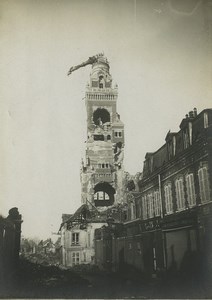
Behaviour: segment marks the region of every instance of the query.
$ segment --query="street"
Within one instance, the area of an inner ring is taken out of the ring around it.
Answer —
[[[151,298],[210,298],[211,292],[210,283],[203,280],[199,282],[192,280],[183,280],[179,278],[172,279],[168,278],[161,279],[157,278],[151,279],[146,279],[137,270],[128,270],[125,272],[113,273],[103,272],[92,266],[80,266],[67,270],[54,266],[45,266],[38,264],[32,263],[24,259],[21,259],[19,267],[13,276],[8,276],[1,287],[0,294],[0,298],[72,298],[79,299],[83,298],[90,299],[109,298],[107,299],[122,298],[138,298],[142,299]]]

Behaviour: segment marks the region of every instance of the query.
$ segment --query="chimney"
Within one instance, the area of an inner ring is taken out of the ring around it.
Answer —
[[[190,111],[189,114],[189,118],[193,118],[194,116],[193,111]]]
[[[195,108],[194,107],[193,112],[194,117],[198,116],[197,115],[197,109]]]

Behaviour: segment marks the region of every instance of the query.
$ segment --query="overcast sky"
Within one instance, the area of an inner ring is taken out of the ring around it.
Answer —
[[[110,69],[113,81],[119,85],[118,111],[125,126],[125,170],[133,174],[142,170],[145,153],[156,151],[163,143],[168,130],[177,131],[182,118],[196,106],[199,111],[212,106],[211,73],[211,7],[199,0],[166,0],[162,1],[110,0],[83,1],[77,0],[32,0],[20,1],[0,0],[0,7],[0,103],[1,107],[0,112],[0,180],[1,212],[5,217],[11,207],[18,207],[23,219],[22,233],[26,238],[35,236],[46,238],[59,229],[62,213],[72,213],[80,206],[80,163],[83,156],[86,136],[86,116],[84,98],[86,85],[91,71],[91,66],[80,69],[67,78],[67,73],[69,68],[86,60],[91,56],[103,51],[110,63]]]

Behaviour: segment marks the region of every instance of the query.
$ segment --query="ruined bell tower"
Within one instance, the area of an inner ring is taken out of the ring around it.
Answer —
[[[89,82],[86,88],[86,93],[85,98],[87,117],[87,134],[85,160],[82,163],[81,171],[82,203],[86,203],[89,207],[107,207],[123,201],[123,177],[124,172],[123,165],[124,137],[124,126],[117,111],[118,85],[112,86],[112,78],[108,61],[104,55],[101,54],[96,56],[96,60],[92,64],[92,69]]]

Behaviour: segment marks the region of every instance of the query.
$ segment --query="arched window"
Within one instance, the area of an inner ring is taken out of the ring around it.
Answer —
[[[94,188],[94,200],[95,206],[108,206],[113,204],[114,202],[114,198],[115,190],[109,183],[105,182],[99,182]]]

